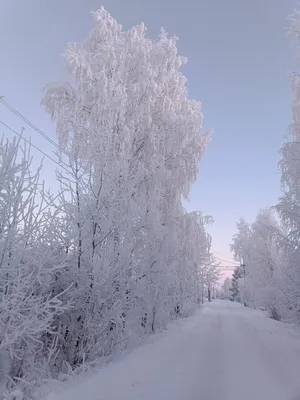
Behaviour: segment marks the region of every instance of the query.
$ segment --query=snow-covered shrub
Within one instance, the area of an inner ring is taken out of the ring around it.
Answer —
[[[0,288],[0,353],[2,377],[0,379],[6,381],[8,386],[13,382],[21,378],[25,380],[34,374],[35,363],[43,347],[42,336],[53,331],[53,321],[56,316],[64,312],[67,307],[60,298],[60,293],[53,295],[49,289],[52,280],[56,272],[62,267],[57,262],[57,255],[45,241],[43,225],[50,222],[50,215],[45,212],[43,200],[37,198],[41,191],[39,176],[39,170],[34,174],[31,170],[31,163],[30,148],[21,145],[21,139],[6,141],[2,138],[0,142]]]

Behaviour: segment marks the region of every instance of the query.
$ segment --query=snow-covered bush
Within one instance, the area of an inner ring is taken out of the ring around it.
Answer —
[[[45,226],[53,223],[51,214],[46,211],[47,207],[44,202],[42,196],[43,188],[39,179],[40,168],[36,173],[32,173],[30,149],[25,145],[21,146],[21,139],[14,138],[10,141],[5,141],[3,137],[0,143],[0,290],[1,299],[0,304],[0,339],[1,383],[10,386],[19,379],[26,381],[36,374],[35,370],[36,362],[42,356],[43,342],[43,336],[51,333],[54,328],[54,318],[65,311],[69,306],[60,299],[61,293],[53,294],[49,289],[56,273],[62,268],[60,254],[51,247],[51,236],[45,237]],[[45,357],[49,357],[50,349],[46,349]]]

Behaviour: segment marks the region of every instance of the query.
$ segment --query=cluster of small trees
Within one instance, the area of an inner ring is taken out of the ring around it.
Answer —
[[[242,219],[237,223],[237,234],[233,237],[232,250],[237,261],[244,263],[245,267],[245,277],[240,277],[237,270],[233,280],[232,291],[235,300],[238,296],[250,306],[267,309],[272,317],[276,319],[285,319],[300,322],[300,189],[300,102],[300,74],[295,72],[292,76],[292,87],[295,98],[292,105],[293,121],[290,127],[290,131],[281,149],[282,158],[279,164],[281,173],[282,195],[277,205],[259,212],[254,223],[250,224]],[[300,14],[296,13],[292,19],[290,32],[292,39],[298,42],[300,35]],[[299,47],[297,42],[297,52]]]
[[[62,169],[56,173],[61,188],[57,194],[47,193],[39,177],[41,169],[32,174],[30,153],[21,140],[1,141],[0,146],[0,377],[2,384],[21,383],[66,373],[94,360],[117,352],[142,337],[164,326],[171,319],[188,313],[191,306],[201,299],[201,280],[211,260],[209,236],[204,226],[212,221],[198,212],[187,213],[182,206],[182,198],[187,197],[191,184],[195,181],[199,162],[205,151],[210,135],[202,129],[201,103],[187,99],[186,79],[179,70],[186,60],[177,55],[176,40],[162,31],[158,41],[153,42],[146,37],[143,23],[126,31],[102,8],[94,14],[95,25],[85,43],[70,44],[64,56],[73,84],[59,83],[47,86],[42,103],[56,124]]]
[[[273,318],[279,319],[281,314],[282,300],[282,281],[283,251],[280,241],[282,234],[279,222],[277,221],[275,212],[271,209],[265,209],[258,214],[254,223],[250,224],[242,219],[237,224],[237,233],[234,235],[231,247],[236,260],[242,263],[241,267],[237,267],[234,273],[231,291],[233,300],[244,302],[245,305],[266,309],[270,312]]]

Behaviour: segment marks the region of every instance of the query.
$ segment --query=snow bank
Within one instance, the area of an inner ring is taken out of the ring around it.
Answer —
[[[53,391],[45,400],[184,400],[298,400],[300,392],[299,372],[300,368],[300,334],[294,327],[267,318],[262,312],[245,308],[238,304],[223,301],[216,301],[207,305],[193,317],[173,323],[168,330],[152,337],[142,346],[127,354],[119,360],[104,367],[96,373],[69,383],[62,389]]]

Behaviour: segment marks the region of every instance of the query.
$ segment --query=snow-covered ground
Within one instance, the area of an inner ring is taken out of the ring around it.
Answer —
[[[163,335],[157,335],[152,341],[138,348],[118,361],[108,365],[92,376],[79,382],[72,382],[64,389],[50,395],[47,400],[197,400],[300,400],[300,335],[294,327],[267,318],[262,312],[245,308],[238,304],[222,301],[217,301],[206,305],[195,316],[175,324]]]

